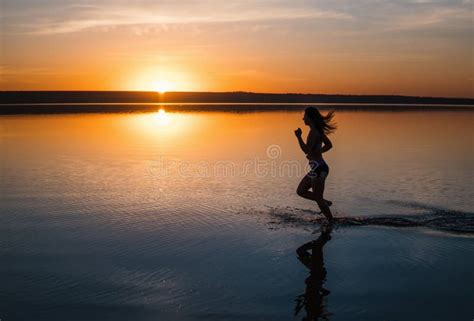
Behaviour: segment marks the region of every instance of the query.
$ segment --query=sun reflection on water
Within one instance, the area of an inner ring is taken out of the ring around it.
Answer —
[[[142,135],[142,139],[147,139],[164,141],[175,142],[185,136],[199,128],[202,121],[201,117],[192,114],[172,112],[167,112],[161,105],[156,112],[133,115],[128,116],[126,119],[127,123],[133,127],[135,133]]]
[[[158,126],[166,126],[170,125],[171,121],[171,118],[169,114],[162,108],[160,108],[158,112],[155,113],[154,112],[152,116],[154,120]]]

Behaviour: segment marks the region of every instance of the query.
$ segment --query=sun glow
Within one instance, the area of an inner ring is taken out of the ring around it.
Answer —
[[[192,78],[190,73],[172,68],[164,69],[166,68],[154,68],[150,67],[136,71],[136,73],[128,76],[129,82],[127,86],[128,90],[147,91],[153,91],[162,94],[172,91],[193,91],[198,90],[196,86],[197,82]]]
[[[161,94],[163,94],[167,92],[168,91],[175,90],[176,86],[171,82],[166,80],[159,80],[153,85],[154,91],[156,91]]]

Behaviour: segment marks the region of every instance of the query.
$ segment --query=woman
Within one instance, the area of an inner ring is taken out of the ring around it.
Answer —
[[[302,131],[299,127],[294,133],[298,139],[299,145],[309,160],[310,170],[306,176],[301,181],[297,189],[297,194],[304,198],[316,201],[321,211],[327,219],[331,222],[333,217],[329,207],[332,203],[323,198],[325,184],[325,180],[329,172],[329,168],[322,156],[322,153],[326,152],[332,148],[332,144],[327,135],[333,132],[337,128],[332,121],[335,112],[330,112],[325,116],[321,115],[317,108],[313,107],[308,107],[305,111],[304,118],[303,118],[305,125],[309,126],[310,130],[305,144],[302,138]],[[308,191],[312,188],[312,192]]]

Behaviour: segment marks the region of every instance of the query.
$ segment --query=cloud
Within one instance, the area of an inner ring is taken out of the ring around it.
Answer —
[[[472,28],[472,12],[461,7],[433,6],[434,7],[427,8],[406,14],[398,17],[388,28],[392,30],[410,30],[437,27],[459,27]]]
[[[13,66],[4,65],[0,65],[0,76],[4,77],[17,76],[32,76],[30,75],[38,76],[36,75],[45,76],[56,75],[59,73],[55,71],[47,68],[33,68]]]
[[[59,12],[53,15],[46,7],[27,8],[28,16],[22,10],[12,10],[2,15],[18,29],[30,34],[54,34],[78,32],[89,29],[98,28],[113,28],[123,26],[137,26],[179,24],[190,24],[250,22],[278,20],[313,19],[351,19],[351,14],[330,10],[326,10],[300,5],[289,6],[283,2],[277,1],[270,1],[266,4],[257,2],[244,1],[228,2],[209,1],[183,1],[178,4],[169,1],[153,2],[143,2],[139,5],[135,4],[125,4],[121,2],[95,4],[91,3],[79,5],[73,4],[59,5]]]
[[[452,35],[461,30],[469,32],[473,30],[472,0],[357,0],[334,0],[330,1],[296,0],[292,1],[274,0],[259,1],[251,0],[218,1],[212,0],[182,0],[178,2],[169,0],[143,0],[139,1],[109,0],[84,0],[79,3],[71,0],[44,0],[40,2],[31,0],[4,0],[4,7],[0,15],[3,22],[3,34],[44,35],[68,34],[89,31],[109,31],[118,28],[124,28],[136,35],[141,36],[183,27],[189,33],[214,24],[226,24],[226,27],[217,27],[212,31],[205,29],[211,34],[232,30],[245,34],[254,31],[271,30],[272,34],[294,32],[313,35],[317,32],[333,36],[368,37],[382,33],[401,32],[410,37],[409,31],[429,31],[433,37],[441,37],[448,34]]]

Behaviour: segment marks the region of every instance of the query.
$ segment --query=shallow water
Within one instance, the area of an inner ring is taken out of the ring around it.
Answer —
[[[0,117],[1,130],[0,139],[2,153],[0,250],[1,258],[0,318],[7,320],[274,320],[302,319],[308,311],[303,309],[294,317],[295,299],[305,291],[308,269],[297,260],[295,250],[303,244],[318,238],[320,232],[314,204],[295,196],[296,186],[306,170],[306,162],[296,143],[292,130],[302,126],[302,112],[274,111],[247,113],[217,112],[17,116]],[[331,320],[443,320],[472,318],[474,260],[472,254],[474,153],[473,144],[474,113],[467,111],[361,112],[342,111],[337,113],[338,130],[332,137],[335,148],[325,155],[330,168],[326,192],[338,221],[329,241],[324,245],[325,287],[331,293],[323,298],[323,307]]]

